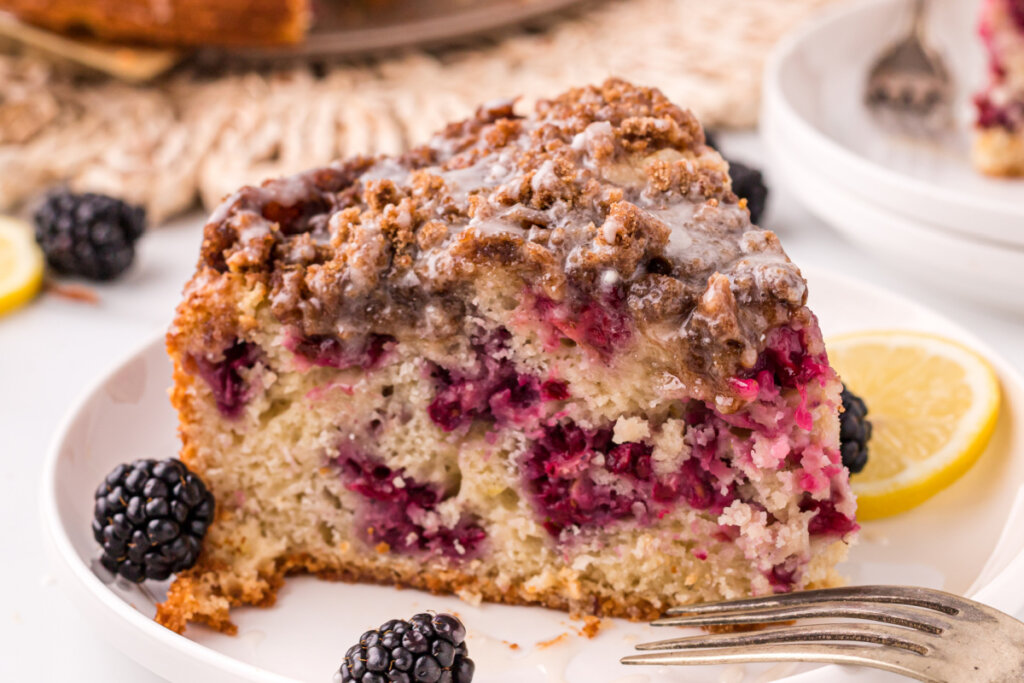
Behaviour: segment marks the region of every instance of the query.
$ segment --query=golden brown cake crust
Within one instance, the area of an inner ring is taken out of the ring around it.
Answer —
[[[224,633],[235,635],[237,628],[230,619],[229,608],[242,605],[269,607],[275,603],[277,592],[288,575],[303,573],[313,574],[321,579],[354,583],[365,583],[423,590],[436,595],[453,594],[468,591],[491,603],[540,606],[571,612],[571,603],[565,594],[557,590],[532,591],[530,599],[521,597],[522,585],[502,588],[488,579],[463,573],[455,569],[442,572],[423,573],[414,571],[397,572],[385,577],[380,569],[360,566],[328,567],[310,556],[289,556],[280,560],[275,572],[247,583],[240,583],[228,572],[221,574],[214,568],[198,566],[180,575],[172,585],[166,601],[158,606],[156,622],[181,634],[189,622],[202,623]],[[621,597],[596,600],[588,616],[624,618],[635,621],[651,620],[659,616],[659,611],[642,598]],[[222,576],[233,585],[229,588],[220,582]]]
[[[572,617],[610,617],[638,621],[649,621],[662,617],[662,611],[642,598],[626,595],[596,599],[585,613],[577,613],[565,593],[557,589],[530,591],[529,598],[524,597],[524,586],[500,587],[484,577],[473,576],[454,569],[441,572],[393,571],[389,576],[382,575],[380,568],[358,566],[330,567],[307,555],[292,555],[280,559],[275,570],[248,582],[240,582],[231,572],[200,565],[179,575],[171,586],[166,600],[158,605],[156,619],[158,623],[178,633],[183,633],[188,623],[201,623],[226,634],[235,635],[238,627],[230,620],[230,608],[244,605],[269,608],[275,604],[278,591],[287,576],[302,573],[312,574],[323,580],[373,584],[423,590],[438,595],[469,593],[479,596],[485,602],[518,606],[539,606],[569,612]],[[810,585],[808,589],[829,587],[842,582],[831,576],[827,581]],[[727,626],[717,631],[732,631]]]
[[[518,117],[509,101],[482,106],[471,119],[449,126],[429,143],[397,158],[358,158],[296,176],[245,188],[225,200],[206,225],[201,259],[192,287],[204,287],[224,278],[243,278],[263,285],[277,318],[307,335],[334,334],[345,327],[400,337],[404,330],[421,329],[442,338],[465,316],[466,291],[478,278],[514,277],[535,284],[530,295],[561,302],[597,300],[612,295],[624,300],[634,328],[656,339],[673,365],[692,371],[682,382],[700,387],[694,392],[728,410],[736,395],[728,380],[752,366],[763,347],[764,329],[808,317],[805,282],[772,233],[752,226],[744,203],[731,191],[725,161],[704,142],[703,131],[693,114],[670,103],[660,92],[612,79],[600,86],[572,90],[553,100],[540,102],[533,117]],[[181,350],[215,358],[239,321],[214,315],[207,322],[215,328],[201,344],[186,330]]]
[[[0,0],[0,10],[8,11],[24,20],[59,32],[84,31],[101,39],[122,42],[177,45],[272,45],[298,42],[303,38],[309,20],[306,0],[236,0],[232,2],[201,0],[167,0],[162,2],[98,0]]]

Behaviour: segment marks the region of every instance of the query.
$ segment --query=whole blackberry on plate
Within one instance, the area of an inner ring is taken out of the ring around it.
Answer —
[[[850,391],[844,383],[841,394],[841,398],[844,410],[840,415],[840,447],[843,465],[852,473],[860,472],[866,465],[868,458],[868,443],[872,434],[872,424],[867,418],[868,410],[864,401]]]
[[[95,493],[94,519],[92,525],[94,538],[103,548],[101,563],[110,571],[138,583],[148,579],[162,580],[195,564],[199,554],[201,543],[214,514],[214,498],[200,478],[177,459],[161,460],[138,460],[130,464],[121,464],[108,474]]]
[[[347,651],[339,671],[341,683],[470,683],[476,666],[469,657],[465,641],[466,629],[456,617],[446,614],[433,615],[420,613],[407,620],[391,620],[361,636],[359,642]]]
[[[145,212],[143,208],[130,205],[118,199],[94,193],[74,194],[64,191],[49,194],[34,214],[36,239],[46,256],[51,269],[61,274],[76,275],[93,280],[111,280],[122,274],[134,260],[136,242],[145,230]]]

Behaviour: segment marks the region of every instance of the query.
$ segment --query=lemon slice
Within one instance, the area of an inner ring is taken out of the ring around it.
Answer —
[[[0,216],[0,315],[22,305],[33,298],[41,286],[44,270],[44,259],[41,251],[35,242],[29,224],[12,218]]]
[[[855,333],[831,339],[826,344],[831,363],[851,391],[865,399],[873,429],[869,447],[869,460],[863,471],[851,476],[852,488],[858,499],[858,519],[867,520],[893,515],[913,508],[954,482],[972,466],[984,450],[995,427],[999,411],[1000,391],[997,377],[987,361],[957,342],[933,335],[903,331]]]

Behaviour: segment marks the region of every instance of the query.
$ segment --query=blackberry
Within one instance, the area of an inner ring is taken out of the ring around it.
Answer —
[[[768,189],[764,182],[762,172],[735,160],[727,159],[730,166],[730,175],[732,179],[732,189],[736,195],[747,200],[747,206],[750,213],[751,222],[758,223],[766,207],[768,195]]]
[[[738,197],[746,199],[751,221],[756,224],[760,219],[766,207],[769,191],[759,170],[741,162],[728,158],[723,153],[723,157],[728,162],[733,191]],[[705,131],[706,144],[718,150],[717,139],[713,133]]]
[[[872,424],[867,418],[868,410],[864,401],[850,391],[844,384],[842,388],[841,399],[844,410],[840,415],[840,447],[843,465],[852,473],[860,472],[865,466],[869,456],[868,443],[872,434]]]
[[[138,460],[130,464],[121,464],[108,474],[95,493],[94,519],[92,523],[93,536],[103,549],[100,561],[106,569],[138,584],[147,579],[162,580],[194,565],[199,554],[201,543],[214,514],[214,499],[200,478],[177,459],[161,460]]]
[[[339,671],[341,683],[470,683],[476,666],[469,657],[465,641],[466,629],[456,617],[446,614],[433,615],[420,613],[407,620],[391,620],[361,636],[359,642],[347,651]]]
[[[34,214],[36,239],[46,256],[49,265],[56,272],[100,281],[111,280],[121,275],[133,262],[135,251],[135,243],[145,230],[145,212],[143,208],[130,205],[118,199],[93,193],[77,194],[60,191],[49,194]]]

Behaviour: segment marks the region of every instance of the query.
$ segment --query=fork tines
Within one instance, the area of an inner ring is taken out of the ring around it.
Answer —
[[[916,587],[864,586],[808,591],[672,608],[666,617],[653,622],[652,626],[714,626],[751,627],[806,618],[834,618],[864,620],[876,623],[835,622],[785,626],[755,631],[720,633],[670,639],[637,645],[635,649],[654,652],[624,657],[621,663],[634,665],[699,664],[782,661],[828,662],[872,666],[927,681],[958,680],[929,673],[943,668],[949,662],[937,661],[942,637],[958,624],[995,622],[987,613],[993,610],[948,593]]]

